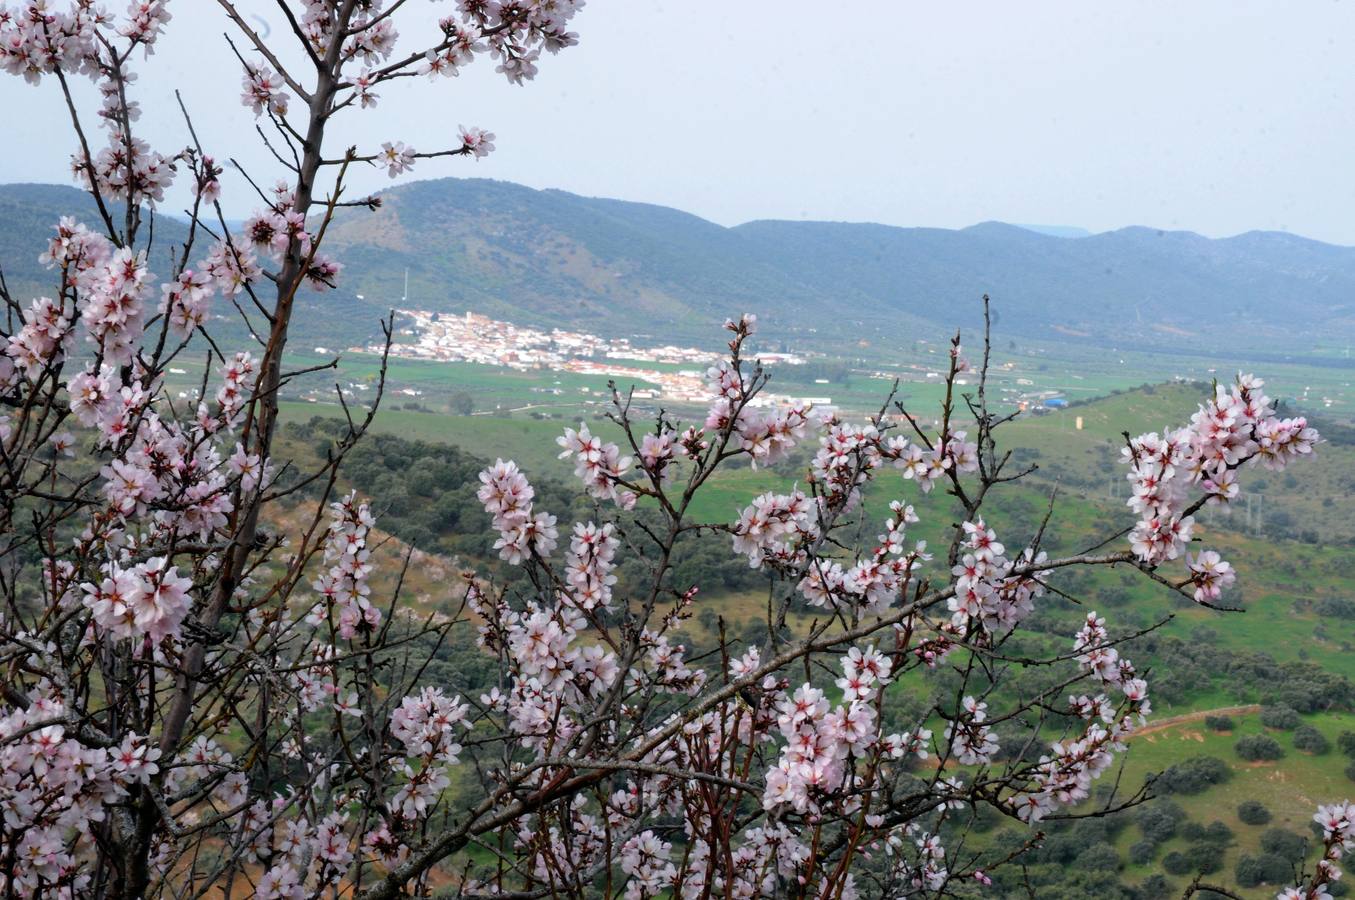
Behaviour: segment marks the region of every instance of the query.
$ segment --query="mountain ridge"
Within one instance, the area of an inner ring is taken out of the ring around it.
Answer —
[[[1186,231],[1134,226],[1075,237],[990,220],[959,229],[891,226],[877,223],[757,219],[729,227],[662,205],[580,195],[489,179],[446,178],[408,182],[382,192],[378,211],[343,209],[332,222],[326,243],[346,266],[341,282],[349,313],[401,305],[451,312],[469,309],[528,325],[564,327],[638,336],[708,337],[712,325],[743,311],[758,312],[772,334],[854,342],[932,338],[977,320],[979,295],[992,294],[1004,331],[1015,335],[1158,347],[1185,346],[1222,329],[1258,346],[1310,346],[1317,337],[1355,335],[1355,249],[1281,232],[1251,231],[1216,239]],[[0,259],[11,282],[32,274],[57,212],[92,214],[92,203],[74,188],[33,184],[0,186]],[[404,271],[408,270],[410,293],[404,300]]]

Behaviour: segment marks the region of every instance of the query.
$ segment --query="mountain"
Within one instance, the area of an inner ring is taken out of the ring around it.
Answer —
[[[477,179],[442,179],[405,184],[382,193],[383,205],[375,214],[351,209],[337,219],[330,233],[361,292],[389,303],[399,298],[404,270],[409,269],[410,305],[457,311],[469,308],[518,321],[629,334],[697,334],[738,311],[757,311],[772,331],[843,337],[932,335],[976,321],[979,295],[991,294],[1006,333],[1066,340],[1114,341],[1121,346],[1184,346],[1223,331],[1244,344],[1304,348],[1315,335],[1355,334],[1355,250],[1284,234],[1254,232],[1218,241],[1187,232],[1131,228],[1074,239],[993,221],[958,230],[812,221],[754,221],[728,229],[678,210]]]
[[[1006,331],[1034,336],[1084,337],[1128,346],[1193,341],[1223,332],[1241,343],[1304,342],[1319,333],[1355,333],[1355,248],[1337,247],[1284,234],[1252,233],[1216,241],[1191,233],[1129,228],[1073,240],[1041,234],[995,221],[957,230],[807,222],[752,222],[734,229],[754,241],[789,274],[828,293],[838,277],[881,302],[906,310],[936,310],[942,320],[968,320],[974,295],[991,293]]]
[[[379,210],[343,209],[331,225],[326,245],[345,263],[341,291],[305,300],[320,315],[297,321],[303,340],[325,328],[355,344],[371,336],[380,310],[402,305],[457,313],[469,309],[523,324],[582,328],[607,334],[709,341],[712,325],[745,310],[759,313],[767,332],[833,343],[931,338],[977,321],[979,295],[988,292],[1004,334],[1157,349],[1206,348],[1222,334],[1231,347],[1302,351],[1318,338],[1355,338],[1355,250],[1280,233],[1253,232],[1226,239],[1137,227],[1080,237],[991,221],[960,230],[814,221],[753,221],[730,229],[672,208],[534,189],[501,181],[450,178],[409,183],[384,191]],[[0,186],[0,258],[12,287],[45,275],[35,260],[57,215],[91,207],[74,189],[37,185]],[[182,235],[183,223],[158,217],[157,233]],[[408,271],[409,298],[401,300]]]
[[[680,211],[655,205],[583,197],[557,190],[540,191],[505,182],[470,179],[445,179],[408,184],[383,192],[379,211],[348,210],[335,218],[327,240],[338,250],[359,293],[396,305],[402,293],[404,271],[409,272],[409,307],[456,311],[469,309],[521,323],[578,327],[596,332],[648,336],[674,332],[709,337],[711,325],[743,311],[757,311],[783,331],[817,326],[807,310],[821,310],[829,298],[841,308],[862,307],[883,320],[893,313],[863,293],[844,284],[828,298],[818,287],[790,274],[742,234]]]
[[[1076,226],[1044,225],[1021,223],[1013,223],[1021,228],[1038,233],[1056,237],[1073,238],[1080,238],[1089,236],[1093,233],[1086,229]]]

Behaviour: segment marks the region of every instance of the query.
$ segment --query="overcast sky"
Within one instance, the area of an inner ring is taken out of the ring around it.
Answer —
[[[478,176],[674,206],[727,225],[757,218],[808,218],[959,227],[985,220],[1080,226],[1097,231],[1138,224],[1224,235],[1255,229],[1285,230],[1338,243],[1355,244],[1355,0],[1201,0],[1161,2],[953,2],[813,3],[794,0],[592,0],[574,21],[581,45],[543,62],[538,80],[522,88],[504,85],[487,58],[457,79],[386,86],[376,112],[348,117],[360,127],[344,136],[370,150],[393,138],[427,151],[454,144],[458,122],[494,130],[499,150],[488,160],[423,161],[413,177]],[[224,45],[222,16],[208,0],[173,0],[175,19],[158,53],[141,67],[145,133],[166,153],[186,140],[171,93],[180,88],[210,152],[238,158],[271,182],[278,173],[252,135],[253,115],[239,105],[239,70]],[[53,82],[35,88],[8,77],[0,85],[9,125],[27,133],[2,144],[3,179],[9,181],[67,181],[70,136]],[[247,213],[250,199],[233,190],[234,214]],[[373,171],[361,187],[376,190],[390,182]],[[276,27],[276,16],[262,0],[254,5]],[[435,3],[428,15],[447,14],[451,3]]]

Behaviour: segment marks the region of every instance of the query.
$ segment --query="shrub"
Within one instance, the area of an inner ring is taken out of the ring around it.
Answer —
[[[1222,783],[1230,777],[1231,773],[1226,763],[1216,757],[1202,756],[1189,759],[1170,767],[1159,775],[1154,784],[1157,789],[1166,793],[1191,795],[1200,793],[1214,785]]]
[[[1208,825],[1205,830],[1204,840],[1213,843],[1223,845],[1229,844],[1233,840],[1234,834],[1231,828],[1223,822],[1215,820]]]
[[[1186,855],[1179,851],[1172,851],[1165,856],[1162,861],[1163,869],[1170,874],[1175,875],[1184,875],[1193,871],[1191,861]]]
[[[1304,836],[1281,828],[1272,828],[1267,830],[1261,835],[1260,845],[1263,851],[1277,856],[1291,862],[1297,862],[1302,858],[1309,842]]]
[[[1179,836],[1193,843],[1207,843],[1215,845],[1225,845],[1231,842],[1233,838],[1233,832],[1225,823],[1216,820],[1207,825],[1195,822],[1187,822],[1181,825],[1178,831]]]
[[[1156,856],[1158,849],[1158,844],[1150,840],[1140,840],[1131,845],[1128,850],[1128,858],[1131,863],[1137,865],[1144,865],[1152,861]]]
[[[1160,843],[1169,839],[1175,835],[1179,824],[1184,817],[1184,813],[1179,806],[1169,801],[1159,801],[1141,809],[1135,819],[1145,839]]]
[[[1343,731],[1338,735],[1337,744],[1342,753],[1348,756],[1355,757],[1355,732],[1347,731]]]
[[[1205,727],[1212,731],[1219,732],[1228,732],[1233,730],[1235,723],[1231,717],[1222,715],[1211,715],[1205,717],[1204,721]]]
[[[1093,845],[1077,857],[1076,864],[1079,868],[1085,871],[1116,871],[1120,866],[1120,860],[1113,847],[1105,843],[1098,843]]]
[[[1240,888],[1251,888],[1264,884],[1279,885],[1288,883],[1293,877],[1293,867],[1284,859],[1273,854],[1264,853],[1257,855],[1244,855],[1239,858],[1234,871],[1235,880]]]
[[[1205,874],[1211,874],[1218,871],[1222,865],[1222,855],[1216,845],[1205,842],[1193,844],[1186,849],[1183,854],[1190,864],[1190,871]]]
[[[1275,739],[1267,735],[1251,735],[1238,740],[1235,745],[1235,751],[1240,758],[1250,761],[1271,761],[1281,759],[1284,754],[1283,748]]]
[[[1261,825],[1270,821],[1271,815],[1268,809],[1260,802],[1256,800],[1246,800],[1238,806],[1237,813],[1239,820],[1248,825]]]
[[[1136,896],[1148,900],[1169,896],[1171,889],[1169,883],[1162,874],[1153,874],[1140,883]]]
[[[1315,610],[1323,619],[1355,619],[1355,601],[1345,598],[1324,598],[1315,603]]]
[[[1260,715],[1260,720],[1265,727],[1274,729],[1289,730],[1297,727],[1301,721],[1298,712],[1289,706],[1281,705],[1276,705],[1263,708]]]
[[[1330,742],[1324,735],[1313,726],[1305,724],[1295,730],[1293,740],[1294,747],[1298,750],[1315,754],[1326,754],[1330,749]]]

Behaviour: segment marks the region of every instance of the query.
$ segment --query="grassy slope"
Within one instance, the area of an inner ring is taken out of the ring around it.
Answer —
[[[1241,568],[1247,613],[1227,616],[1175,600],[1154,584],[1116,572],[1098,573],[1087,594],[1090,602],[1125,630],[1174,613],[1162,633],[1187,639],[1203,625],[1221,647],[1265,652],[1282,661],[1304,659],[1355,679],[1355,622],[1322,620],[1312,611],[1311,601],[1323,597],[1350,597],[1353,553],[1343,541],[1323,546],[1273,541],[1237,533],[1237,521],[1205,515],[1202,533]],[[1195,821],[1225,821],[1238,835],[1219,877],[1230,884],[1237,855],[1253,849],[1261,829],[1237,823],[1234,810],[1241,799],[1257,797],[1276,813],[1275,824],[1301,830],[1315,802],[1345,796],[1344,759],[1337,753],[1315,758],[1293,751],[1278,765],[1241,765],[1231,750],[1236,737],[1211,735],[1196,723],[1168,728],[1135,741],[1126,766],[1126,785],[1140,784],[1144,776],[1190,756],[1209,753],[1236,764],[1233,780],[1202,795],[1177,799]],[[1111,461],[1118,454],[1119,430],[1140,431],[1184,420],[1199,398],[1196,389],[1175,386],[1150,393],[1130,392],[1055,415],[1015,422],[1006,429],[1007,445],[1038,451],[1041,471],[1004,501],[998,499],[990,519],[1011,544],[1025,537],[1043,507],[1049,472],[1089,482],[1098,472],[1108,485],[1123,474]],[[458,444],[472,453],[490,458],[511,452],[527,470],[566,478],[569,465],[556,459],[554,440],[566,422],[513,417],[451,417],[397,410],[380,414],[376,428],[410,437]],[[1122,499],[1107,498],[1108,487],[1065,485],[1059,501],[1061,552],[1088,546],[1129,518]],[[730,521],[758,491],[787,487],[787,476],[739,466],[715,478],[692,512],[703,521]],[[921,498],[914,487],[886,474],[864,506],[867,528],[877,527],[888,500],[898,496],[927,510],[914,536],[943,542],[949,520],[944,497]],[[1226,684],[1200,684],[1182,703],[1156,703],[1159,718],[1254,700]],[[766,594],[755,591],[710,598],[735,632],[761,615]],[[1303,482],[1336,483],[1353,456],[1349,447],[1325,447],[1323,460],[1301,470]],[[1332,713],[1309,718],[1333,740],[1341,730],[1355,729],[1355,715]],[[1320,517],[1326,512],[1319,499],[1302,497],[1300,488],[1284,495],[1299,513]],[[285,408],[288,417],[335,413],[332,407],[294,402]],[[1254,717],[1240,719],[1239,734],[1260,729]],[[1132,826],[1121,838],[1121,852],[1138,837]],[[1118,587],[1120,599],[1110,606],[1102,590]],[[1154,870],[1130,866],[1125,877],[1136,878]],[[1170,666],[1171,660],[1147,659],[1152,667]],[[1083,430],[1072,428],[1076,414],[1083,417]],[[615,440],[615,427],[596,428]],[[1263,472],[1252,472],[1250,478],[1277,478]]]
[[[1231,779],[1196,796],[1173,796],[1191,820],[1204,824],[1217,820],[1226,823],[1236,836],[1224,855],[1223,870],[1208,878],[1238,891],[1247,898],[1271,898],[1278,890],[1272,887],[1243,890],[1235,886],[1232,872],[1240,855],[1259,852],[1259,838],[1266,829],[1280,827],[1312,838],[1307,826],[1318,804],[1349,797],[1352,785],[1342,772],[1349,761],[1334,746],[1340,731],[1355,730],[1355,713],[1327,713],[1304,718],[1332,741],[1333,751],[1317,756],[1292,749],[1292,733],[1263,728],[1257,715],[1234,717],[1235,731],[1214,734],[1199,723],[1184,724],[1133,739],[1125,768],[1124,785],[1133,790],[1143,783],[1145,776],[1191,756],[1208,755],[1227,761],[1232,771]],[[1277,762],[1247,762],[1239,759],[1232,747],[1241,736],[1268,732],[1285,748],[1286,756]],[[1247,800],[1258,800],[1270,810],[1273,819],[1264,825],[1246,825],[1235,815],[1239,804]],[[1134,825],[1120,833],[1116,847],[1122,854],[1142,836]],[[1155,864],[1125,867],[1126,879],[1136,880],[1159,870]],[[1174,850],[1184,849],[1188,842],[1177,836],[1161,846],[1157,859]],[[1187,879],[1179,878],[1180,890]]]

